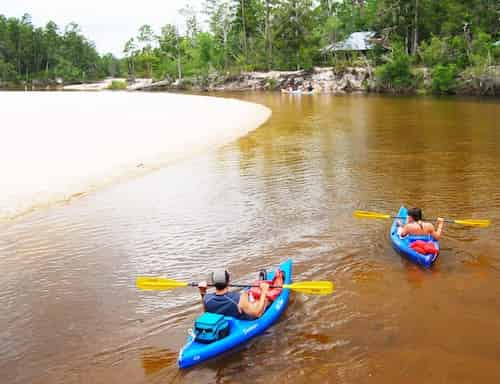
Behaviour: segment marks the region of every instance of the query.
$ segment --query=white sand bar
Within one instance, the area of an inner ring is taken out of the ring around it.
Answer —
[[[168,163],[206,149],[222,146],[250,132],[265,122],[272,115],[269,109],[261,105],[230,99],[161,93],[95,92],[0,92],[0,219],[11,218],[35,208],[55,202],[67,200],[73,196]]]

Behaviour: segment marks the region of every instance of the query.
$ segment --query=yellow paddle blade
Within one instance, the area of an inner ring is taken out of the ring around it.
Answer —
[[[308,294],[325,295],[332,294],[334,289],[334,284],[329,281],[311,281],[309,282],[301,282],[290,284],[284,284],[283,287],[288,288],[295,291]]]
[[[185,287],[190,285],[189,283],[177,281],[176,280],[159,277],[145,277],[144,276],[136,278],[136,285],[139,289],[146,290],[167,290],[174,289],[180,287]]]
[[[384,219],[392,218],[391,217],[389,214],[376,213],[378,212],[365,211],[356,210],[353,214],[355,217],[362,218]]]
[[[491,221],[489,220],[472,219],[468,220],[453,220],[454,223],[459,224],[466,226],[475,226],[485,228],[483,227],[488,227],[491,223]]]

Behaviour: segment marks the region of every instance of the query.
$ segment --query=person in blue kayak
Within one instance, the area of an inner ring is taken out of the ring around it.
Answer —
[[[433,224],[422,220],[422,210],[419,208],[410,208],[407,213],[408,214],[407,223],[403,225],[400,219],[397,221],[398,229],[398,233],[400,237],[404,237],[408,235],[431,235],[434,239],[439,240],[442,234],[444,222],[444,219],[440,217],[437,218],[436,229]]]
[[[270,285],[268,281],[259,280],[259,295],[252,294],[248,291],[238,292],[229,290],[230,273],[226,270],[217,270],[212,275],[212,280],[215,287],[215,293],[206,294],[207,286],[207,281],[200,282],[198,285],[205,311],[213,313],[221,314],[247,320],[258,318],[263,314],[270,303],[269,295]],[[275,287],[283,285],[283,273],[278,273],[272,283]]]

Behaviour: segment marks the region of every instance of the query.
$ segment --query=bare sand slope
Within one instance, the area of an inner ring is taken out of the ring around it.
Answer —
[[[258,127],[270,117],[271,111],[264,106],[230,99],[161,93],[90,92],[0,92],[1,137],[0,144],[0,218],[11,218],[37,207],[64,200],[107,184],[141,173],[208,148],[214,148],[235,140]]]

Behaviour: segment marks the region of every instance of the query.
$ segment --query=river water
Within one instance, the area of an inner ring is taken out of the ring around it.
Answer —
[[[0,225],[0,375],[3,383],[265,383],[279,381],[290,383],[443,383],[498,382],[500,378],[500,166],[500,103],[495,100],[413,97],[349,96],[301,96],[270,93],[227,94],[271,107],[274,116],[256,131],[221,149],[208,151],[140,177]],[[204,279],[213,266],[227,266],[240,282],[253,280],[257,269],[272,266],[289,257],[294,260],[294,281],[331,280],[337,285],[334,295],[327,297],[293,294],[286,314],[268,332],[237,351],[189,370],[180,372],[176,367],[177,354],[196,315],[202,311],[196,290],[189,289],[161,292],[137,291],[133,280],[141,274],[160,275],[186,281]],[[423,270],[393,252],[388,239],[389,221],[353,219],[352,213],[356,208],[394,214],[401,204],[423,207],[426,217],[489,218],[494,224],[486,230],[447,224],[441,244],[443,250],[433,269]]]

